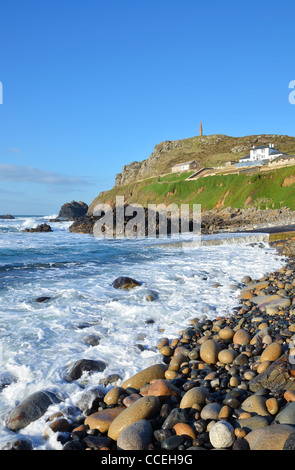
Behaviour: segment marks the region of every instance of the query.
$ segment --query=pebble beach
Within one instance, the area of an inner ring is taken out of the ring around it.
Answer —
[[[63,450],[99,450],[112,451],[123,450],[173,451],[214,450],[218,449],[235,450],[295,450],[295,260],[294,239],[273,243],[279,253],[287,256],[285,265],[276,272],[266,273],[261,279],[253,279],[245,273],[238,304],[233,313],[213,319],[203,318],[188,318],[188,326],[175,338],[162,337],[156,346],[162,358],[162,363],[145,368],[122,383],[117,384],[115,376],[111,387],[105,394],[100,387],[81,399],[79,416],[58,412],[51,415],[44,429],[44,437],[51,440],[52,436],[61,442]],[[36,419],[34,409],[45,410],[56,398],[40,391],[29,397],[9,414],[6,425],[17,432],[30,420]],[[4,446],[3,450],[31,450],[30,440],[17,436]],[[73,379],[86,370],[98,369],[100,362],[90,361],[86,363],[79,362],[71,370]],[[128,287],[136,288],[136,282]]]

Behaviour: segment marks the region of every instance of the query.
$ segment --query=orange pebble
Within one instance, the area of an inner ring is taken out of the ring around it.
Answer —
[[[195,439],[196,437],[196,433],[193,428],[189,425],[185,423],[177,423],[174,427],[174,429],[176,433],[176,435],[185,435],[191,438],[191,439]]]
[[[295,391],[293,390],[288,390],[284,393],[284,397],[287,402],[291,402],[295,401]]]
[[[251,413],[247,412],[242,412],[239,416],[240,421],[242,419],[246,419],[252,417]]]
[[[234,432],[235,436],[238,438],[242,438],[246,436],[246,434],[247,434],[245,429],[243,428],[236,428]]]

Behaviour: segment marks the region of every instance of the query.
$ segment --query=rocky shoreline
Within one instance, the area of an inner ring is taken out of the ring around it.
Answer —
[[[285,207],[276,210],[268,209],[261,210],[254,208],[247,208],[239,209],[228,207],[222,208],[202,212],[201,223],[201,234],[210,234],[218,232],[229,232],[258,229],[268,227],[275,227],[295,224],[295,212]],[[73,223],[69,228],[69,232],[76,233],[93,234],[93,229],[95,224],[100,218],[88,212],[86,215],[74,218]],[[145,207],[146,234],[148,234],[148,213]],[[113,209],[113,226],[116,227],[116,209]],[[124,223],[125,225],[131,221],[133,216],[125,216]],[[171,221],[168,216],[168,221],[167,234],[171,228]],[[190,226],[190,230],[194,228],[191,220]],[[157,231],[158,234],[158,226]]]
[[[295,450],[295,239],[273,243],[280,254],[288,255],[285,266],[277,272],[269,273],[260,279],[253,280],[246,275],[241,281],[243,286],[237,308],[226,317],[218,317],[213,320],[194,318],[178,338],[163,338],[156,346],[163,359],[163,363],[148,367],[122,383],[119,377],[109,378],[110,389],[104,393],[101,386],[86,393],[78,405],[79,417],[60,412],[49,417],[44,430],[44,438],[55,437],[61,444],[63,450],[115,450],[184,451],[222,449],[231,450]],[[51,404],[58,403],[59,398],[48,391],[40,391],[27,398],[10,413],[6,420],[7,427],[19,433],[27,424],[43,415]],[[76,380],[85,371],[104,370],[103,361],[80,361],[72,366],[67,380]],[[33,450],[29,438],[19,435],[5,445],[2,450]],[[116,288],[136,288],[136,282],[125,284],[118,282]]]

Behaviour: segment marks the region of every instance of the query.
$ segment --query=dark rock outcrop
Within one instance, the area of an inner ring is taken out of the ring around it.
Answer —
[[[46,302],[46,301],[50,300],[50,297],[44,296],[40,297],[39,297],[35,299],[35,302],[40,303]]]
[[[73,233],[93,234],[93,230],[95,222],[96,222],[97,218],[85,216],[77,218],[69,228],[69,231]]]
[[[15,217],[9,214],[5,215],[0,215],[0,219],[14,220],[15,218]]]
[[[66,203],[61,207],[57,220],[62,219],[70,220],[74,220],[77,218],[85,216],[88,210],[88,205],[85,203],[80,201],[80,202],[73,201],[70,203]]]
[[[121,289],[128,290],[141,285],[141,283],[129,277],[118,277],[112,284],[112,286],[117,289]]]
[[[40,232],[46,233],[49,232],[52,232],[52,230],[50,226],[47,224],[45,223],[38,226],[39,227],[28,229],[27,227],[24,231],[23,229],[23,232],[35,233]]]

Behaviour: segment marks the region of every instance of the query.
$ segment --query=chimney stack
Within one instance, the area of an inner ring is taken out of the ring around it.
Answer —
[[[199,136],[202,136],[203,135],[202,122],[200,122],[199,132]]]

